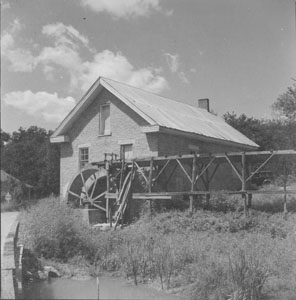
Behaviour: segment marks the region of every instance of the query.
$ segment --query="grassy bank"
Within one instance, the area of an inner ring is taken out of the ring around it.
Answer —
[[[184,299],[215,299],[219,300],[250,299],[277,299],[290,300],[295,299],[296,289],[296,214],[292,212],[284,216],[281,212],[275,212],[260,198],[253,200],[258,209],[251,212],[251,216],[245,219],[235,198],[219,197],[213,199],[211,204],[216,210],[197,210],[193,213],[176,211],[159,213],[153,216],[146,214],[133,224],[121,230],[104,232],[89,228],[84,224],[78,211],[59,203],[59,199],[45,199],[22,214],[21,235],[26,247],[43,259],[52,260],[69,269],[65,273],[69,272],[74,274],[79,266],[93,276],[99,271],[116,271],[127,277],[132,278],[135,283],[144,282],[153,282],[163,289],[174,289],[182,293]],[[289,198],[289,207],[292,208],[294,199]],[[270,202],[275,204],[276,199],[272,196]]]

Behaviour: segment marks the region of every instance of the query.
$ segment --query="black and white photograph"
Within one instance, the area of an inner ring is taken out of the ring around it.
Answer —
[[[296,300],[296,0],[0,0],[1,12],[1,299],[39,299],[228,300]]]

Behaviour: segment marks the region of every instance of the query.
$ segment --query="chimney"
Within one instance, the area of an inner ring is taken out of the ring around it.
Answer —
[[[198,106],[199,108],[207,110],[208,112],[210,111],[209,104],[209,99],[207,98],[203,99],[199,99],[198,102]]]

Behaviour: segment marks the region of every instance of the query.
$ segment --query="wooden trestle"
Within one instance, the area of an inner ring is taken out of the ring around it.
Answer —
[[[241,183],[241,187],[238,191],[222,190],[220,191],[225,194],[241,194],[244,201],[245,213],[247,216],[249,203],[248,202],[248,195],[259,193],[262,194],[284,194],[284,208],[286,211],[286,196],[289,194],[296,194],[296,190],[287,190],[286,185],[280,190],[253,190],[249,189],[249,183],[254,176],[276,156],[280,156],[284,158],[282,163],[286,165],[288,157],[296,162],[296,150],[280,150],[276,151],[259,151],[241,152],[213,153],[182,155],[167,156],[159,157],[137,158],[127,161],[118,160],[115,155],[106,153],[104,162],[92,163],[98,166],[105,166],[107,171],[106,216],[111,221],[109,209],[109,199],[116,199],[119,208],[116,214],[116,226],[120,217],[122,218],[128,199],[143,199],[147,200],[170,199],[175,196],[189,195],[190,209],[193,210],[193,203],[197,195],[206,195],[208,200],[211,193],[210,184],[221,164],[226,162],[233,168],[234,173]],[[166,187],[178,168],[188,181],[190,189],[186,191],[154,191],[154,186],[170,165],[172,167],[169,174],[166,174],[165,183]],[[146,184],[146,191],[139,193],[132,193],[133,180],[136,171],[141,174]],[[118,193],[110,193],[109,184],[111,177],[116,178],[120,177],[119,189]],[[204,189],[198,191],[197,184],[200,180],[203,183]],[[250,165],[255,166],[254,171],[250,172]],[[129,174],[128,180],[124,182],[125,174]],[[185,166],[190,167],[191,172],[187,171]],[[261,162],[257,163],[260,157]],[[287,177],[287,171],[284,175]],[[285,171],[288,168],[284,167]]]

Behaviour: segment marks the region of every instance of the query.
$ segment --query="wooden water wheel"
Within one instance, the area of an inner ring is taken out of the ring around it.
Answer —
[[[67,202],[71,207],[75,208],[82,207],[86,205],[90,208],[96,208],[102,210],[106,212],[106,200],[105,196],[107,191],[107,171],[103,168],[99,168],[94,166],[90,166],[83,169],[72,179],[69,185],[67,190],[66,197]],[[110,185],[110,192],[116,192],[117,188],[115,183],[112,179],[109,181]]]

